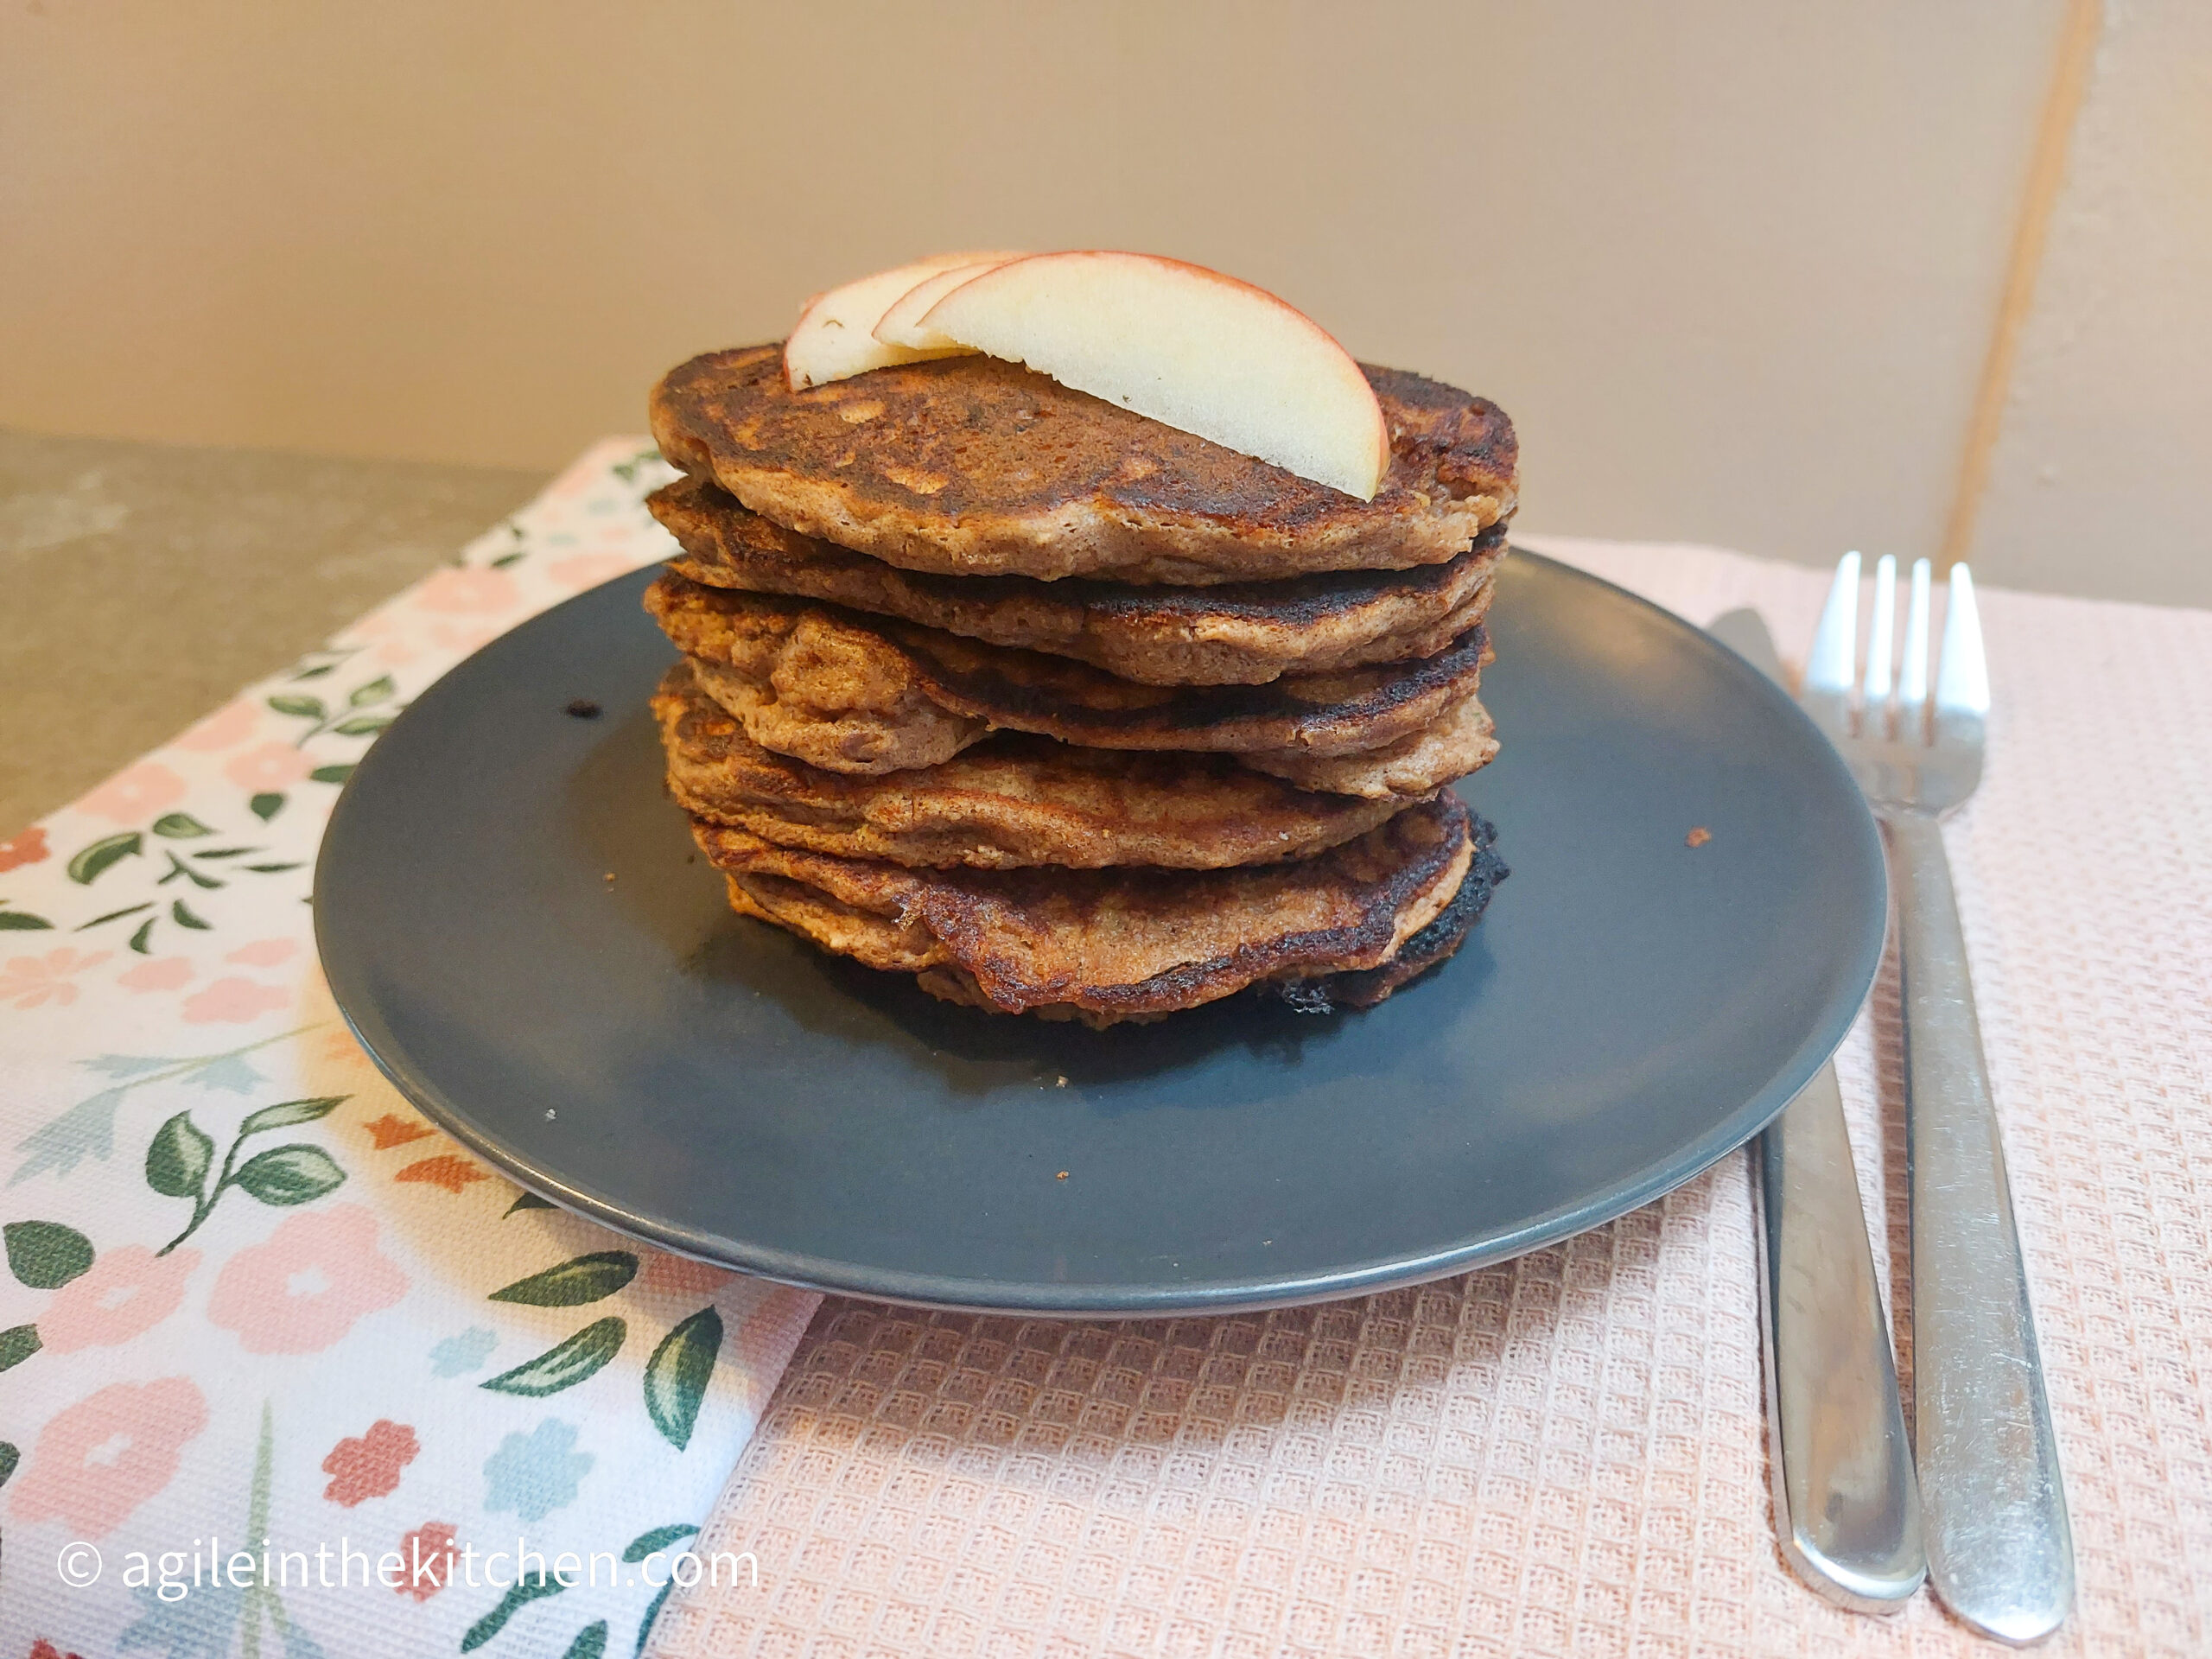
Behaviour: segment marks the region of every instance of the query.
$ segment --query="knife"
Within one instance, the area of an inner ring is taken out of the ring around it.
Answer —
[[[1826,1064],[1751,1147],[1771,1478],[1777,1535],[1786,1560],[1807,1585],[1830,1601],[1859,1611],[1901,1611],[1926,1577],[1919,1497],[1834,1064]],[[1741,608],[1716,619],[1709,632],[1787,690],[1772,638],[1757,611]]]

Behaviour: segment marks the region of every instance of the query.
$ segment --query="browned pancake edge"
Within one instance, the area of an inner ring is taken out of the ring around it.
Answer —
[[[780,845],[852,857],[884,859],[912,866],[1008,868],[1044,864],[1084,869],[1125,863],[1196,870],[1303,858],[1363,834],[1405,804],[1303,790],[1219,755],[1118,752],[1080,748],[1030,734],[1001,734],[936,766],[874,778],[831,772],[762,748],[737,720],[702,692],[688,658],[672,666],[652,702],[662,732],[671,793],[694,815],[743,828]]]
[[[1382,748],[1427,728],[1475,693],[1487,652],[1487,637],[1478,624],[1434,655],[1407,663],[1283,677],[1258,687],[1163,688],[1128,681],[1071,659],[976,642],[939,631],[809,601],[711,588],[667,572],[646,591],[645,607],[687,656],[726,667],[755,685],[762,707],[802,709],[823,721],[869,715],[888,723],[931,724],[930,713],[965,721],[975,737],[992,729],[1026,731],[1096,748],[1236,753],[1281,751],[1328,757]],[[896,750],[875,760],[785,749],[836,770],[898,770]],[[773,749],[783,747],[747,720],[755,738]]]
[[[1295,864],[1223,871],[929,872],[783,848],[745,831],[694,819],[694,834],[709,859],[730,879],[733,905],[875,968],[916,974],[932,993],[1007,1013],[1066,1011],[1096,1023],[1161,1014],[1214,1001],[1263,981],[1280,984],[1295,1003],[1317,978],[1389,969],[1403,951],[1402,973],[1345,986],[1347,1002],[1380,995],[1456,948],[1478,910],[1454,905],[1477,859],[1473,820],[1456,796],[1446,795],[1403,812],[1353,841]]]
[[[1084,661],[1123,678],[1152,684],[1262,684],[1288,672],[1319,672],[1432,655],[1483,618],[1492,594],[1491,578],[1507,550],[1503,525],[1483,531],[1466,552],[1448,563],[1394,572],[1338,572],[1274,582],[1178,588],[1072,579],[1050,582],[1021,576],[955,577],[919,575],[773,524],[706,480],[683,477],[651,495],[647,505],[683,550],[671,569],[707,586],[818,599],[1008,647],[1040,651]]]

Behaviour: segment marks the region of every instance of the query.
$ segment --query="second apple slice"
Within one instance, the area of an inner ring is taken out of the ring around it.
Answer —
[[[1390,463],[1388,430],[1378,401],[1358,365],[1332,337],[1298,310],[1262,289],[1205,268],[1153,256],[1109,251],[1071,251],[1013,259],[953,286],[913,326],[918,333],[1031,367],[1067,385],[1366,500],[1372,500]]]
[[[887,309],[874,328],[874,339],[884,345],[915,351],[969,350],[936,329],[922,327],[922,319],[949,291],[1000,265],[1027,256],[1017,251],[974,254],[972,262],[935,272],[919,280]]]

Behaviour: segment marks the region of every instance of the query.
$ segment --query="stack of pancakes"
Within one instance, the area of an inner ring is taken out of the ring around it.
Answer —
[[[737,908],[959,1002],[1105,1024],[1187,1008],[1255,985],[1308,1010],[1370,1004],[1458,947],[1506,871],[1451,785],[1497,752],[1476,686],[1490,652],[1483,624],[1516,495],[1514,432],[1496,406],[1408,373],[1367,369],[1392,433],[1391,469],[1368,503],[992,359],[969,355],[885,368],[797,393],[786,389],[777,346],[703,354],[668,373],[651,401],[655,438],[683,476],[649,501],[683,551],[650,589],[646,607],[683,654],[655,696],[672,790]]]

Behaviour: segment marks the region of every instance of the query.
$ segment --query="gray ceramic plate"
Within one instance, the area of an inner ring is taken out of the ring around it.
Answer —
[[[316,874],[319,945],[335,997],[378,1065],[429,1118],[540,1194],[652,1243],[776,1279],[919,1304],[1094,1315],[1255,1308],[1419,1281],[1522,1252],[1618,1216],[1689,1179],[1763,1127],[1839,1043],[1872,980],[1883,938],[1885,885],[1877,834],[1850,778],[1816,731],[1766,679],[1700,632],[1613,586],[1520,553],[1504,565],[1492,623],[1498,659],[1482,686],[1506,747],[1464,792],[1495,823],[1512,874],[1459,956],[1372,1011],[1317,1018],[1245,1000],[1107,1033],[956,1007],[734,915],[660,785],[660,755],[645,703],[671,651],[638,605],[648,571],[587,593],[493,642],[429,689],[366,754],[334,811]],[[577,698],[602,705],[597,721],[563,712]]]

